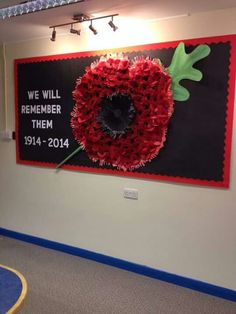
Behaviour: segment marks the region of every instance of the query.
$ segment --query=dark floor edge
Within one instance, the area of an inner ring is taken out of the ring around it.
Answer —
[[[0,235],[20,240],[41,246],[77,256],[98,262],[122,269],[153,278],[174,284],[187,288],[222,298],[228,300],[236,302],[236,291],[197,280],[170,273],[149,267],[144,265],[140,265],[135,263],[112,257],[98,253],[79,248],[64,244],[49,240],[13,231],[0,227]]]

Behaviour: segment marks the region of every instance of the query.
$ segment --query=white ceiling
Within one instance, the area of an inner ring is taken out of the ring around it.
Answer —
[[[51,32],[48,27],[52,25],[70,22],[74,14],[83,13],[93,17],[119,13],[119,18],[130,19],[141,19],[150,20],[189,14],[194,14],[200,12],[236,7],[236,0],[125,0],[85,0],[84,2],[51,9],[43,11],[11,18],[10,19],[0,20],[0,43],[14,42],[37,38],[47,37],[51,37]],[[5,7],[23,2],[23,0],[0,0],[0,8]],[[66,32],[62,30],[58,29],[58,32]]]

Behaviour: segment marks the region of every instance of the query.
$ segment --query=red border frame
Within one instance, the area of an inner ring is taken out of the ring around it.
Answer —
[[[205,180],[181,177],[176,177],[164,175],[142,173],[136,172],[124,172],[117,170],[79,166],[65,165],[61,168],[65,169],[96,173],[148,179],[165,181],[179,183],[183,183],[207,186],[228,188],[230,180],[230,170],[231,148],[233,129],[233,117],[234,107],[236,64],[236,35],[227,35],[221,36],[199,38],[195,39],[181,40],[183,42],[187,45],[209,44],[213,43],[226,42],[231,42],[231,49],[228,86],[227,110],[226,119],[225,144],[223,174],[223,181],[220,182],[211,180]],[[19,156],[18,113],[18,92],[17,69],[18,64],[39,62],[59,60],[70,59],[89,56],[93,56],[105,54],[113,52],[130,52],[138,50],[153,50],[159,48],[173,48],[177,46],[180,40],[170,42],[142,45],[96,51],[90,51],[74,53],[53,55],[27,58],[16,59],[14,63],[15,91],[15,116],[16,138],[16,162],[19,164],[55,168],[56,164],[51,163],[21,160]]]

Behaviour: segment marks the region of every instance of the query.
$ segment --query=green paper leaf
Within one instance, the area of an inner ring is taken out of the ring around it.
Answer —
[[[81,150],[84,148],[81,146],[80,146],[75,150],[68,156],[56,166],[56,168],[58,171],[60,167],[64,164],[76,154]]]
[[[172,87],[173,96],[174,100],[181,101],[186,101],[190,97],[190,93],[187,89],[180,85],[180,80],[187,79],[195,81],[199,81],[203,78],[202,72],[198,70],[193,67],[194,63],[204,58],[210,54],[210,47],[207,45],[200,45],[195,48],[191,53],[187,54],[185,51],[185,45],[181,41],[176,49],[170,65],[167,70],[170,75],[172,79]]]

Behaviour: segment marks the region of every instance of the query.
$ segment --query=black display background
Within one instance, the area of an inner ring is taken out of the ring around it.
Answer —
[[[227,90],[230,50],[230,42],[209,44],[211,52],[208,57],[198,62],[195,67],[202,71],[204,77],[200,82],[182,81],[183,85],[190,91],[190,100],[183,102],[175,101],[174,112],[169,125],[166,141],[164,147],[156,158],[132,173],[152,174],[203,180],[223,181],[225,127],[227,104]],[[17,96],[18,100],[17,109],[18,140],[19,162],[28,162],[51,163],[55,166],[79,146],[74,139],[70,125],[70,115],[74,105],[72,94],[77,79],[85,73],[85,67],[90,65],[94,61],[99,59],[100,55],[70,58],[65,59],[34,62],[17,63]],[[62,115],[30,114],[21,114],[21,106],[28,104],[61,104]],[[48,148],[47,143],[37,146],[25,146],[23,138],[28,135],[38,137],[39,135],[42,139],[55,138],[69,138],[69,148]],[[126,53],[130,59],[140,55],[160,58],[166,68],[170,64],[175,48],[163,48],[161,49],[136,51]],[[48,90],[59,90],[60,100],[27,100],[27,90]],[[101,168],[98,163],[94,163],[87,157],[86,152],[82,151],[71,159],[68,165]],[[31,119],[53,119],[54,129],[33,129]],[[192,51],[195,46],[187,46],[186,52]],[[103,169],[116,169],[109,166],[104,166]],[[122,175],[123,171],[118,171]]]

